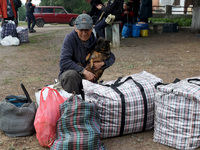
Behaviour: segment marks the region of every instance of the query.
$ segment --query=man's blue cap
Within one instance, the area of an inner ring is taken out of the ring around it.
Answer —
[[[76,28],[77,30],[84,29],[90,29],[88,30],[92,29],[93,25],[93,22],[91,17],[87,14],[81,14],[76,18],[75,22]]]

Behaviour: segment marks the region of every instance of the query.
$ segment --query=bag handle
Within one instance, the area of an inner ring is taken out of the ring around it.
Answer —
[[[23,84],[23,83],[20,84],[22,89],[23,90],[29,104],[30,103],[32,102],[32,101],[29,94],[28,93],[24,85]]]
[[[158,87],[156,86],[163,85],[168,85],[170,83],[163,83],[159,82],[153,86],[155,86],[156,89]],[[181,80],[177,78],[171,83],[176,83],[180,81]]]
[[[63,98],[57,90],[49,87],[45,87],[43,88],[42,89],[40,95],[40,106],[42,106],[42,101],[45,102],[46,102],[44,99],[43,95],[43,91],[46,89],[48,89],[48,93],[47,96],[51,90],[52,92],[53,90],[54,95],[56,92],[56,96],[57,95],[59,99],[63,99]],[[54,92],[55,92],[55,93],[54,94]]]
[[[188,79],[188,83],[194,84],[200,86],[200,84],[194,83],[190,81],[196,81],[200,82],[200,79],[196,78],[192,79]]]

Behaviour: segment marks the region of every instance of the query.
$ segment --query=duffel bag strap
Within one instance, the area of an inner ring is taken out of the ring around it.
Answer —
[[[156,86],[163,85],[168,85],[170,83],[165,83],[159,82],[153,86],[155,86],[156,89],[158,87]],[[176,83],[180,81],[181,80],[177,78],[171,83]]]
[[[116,87],[118,87],[129,80],[131,80],[137,85],[141,92],[143,98],[144,104],[144,119],[142,132],[145,131],[146,127],[147,117],[147,101],[143,86],[139,83],[134,80],[130,75],[129,77],[128,77],[122,82],[120,82],[122,78],[123,77],[119,77],[114,83],[114,84],[109,85],[107,84],[103,86],[105,86],[110,87],[120,95],[122,106],[122,110],[121,125],[120,132],[119,136],[122,136],[123,134],[125,122],[125,101],[124,94]],[[104,84],[100,84],[102,85]]]
[[[192,78],[194,79],[188,79],[188,83],[190,83],[200,86],[200,83],[198,84],[194,82],[191,81],[195,81],[200,82],[200,79],[196,78]]]

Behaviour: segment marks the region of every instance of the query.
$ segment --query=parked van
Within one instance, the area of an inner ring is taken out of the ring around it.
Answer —
[[[68,25],[73,26],[76,18],[79,14],[75,14],[69,13],[61,6],[37,6],[35,9],[34,14],[36,21],[36,26],[38,27],[42,27],[47,23],[53,23],[70,24]]]

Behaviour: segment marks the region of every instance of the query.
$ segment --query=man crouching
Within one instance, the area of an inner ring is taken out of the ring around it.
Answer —
[[[84,97],[82,81],[83,78],[92,82],[95,81],[95,75],[91,72],[90,72],[83,68],[85,68],[87,64],[86,63],[86,57],[94,48],[96,44],[96,40],[97,40],[92,31],[93,26],[93,22],[91,17],[89,15],[85,14],[81,14],[76,18],[75,23],[74,30],[65,37],[61,50],[60,59],[59,66],[60,64],[60,72],[59,77],[62,88],[66,91],[70,93],[72,93],[74,90],[76,94],[81,94],[84,99]],[[93,66],[95,70],[98,70],[102,68],[105,69],[111,66],[115,61],[115,57],[113,53],[112,52],[110,56],[107,60],[100,62],[95,62]]]

